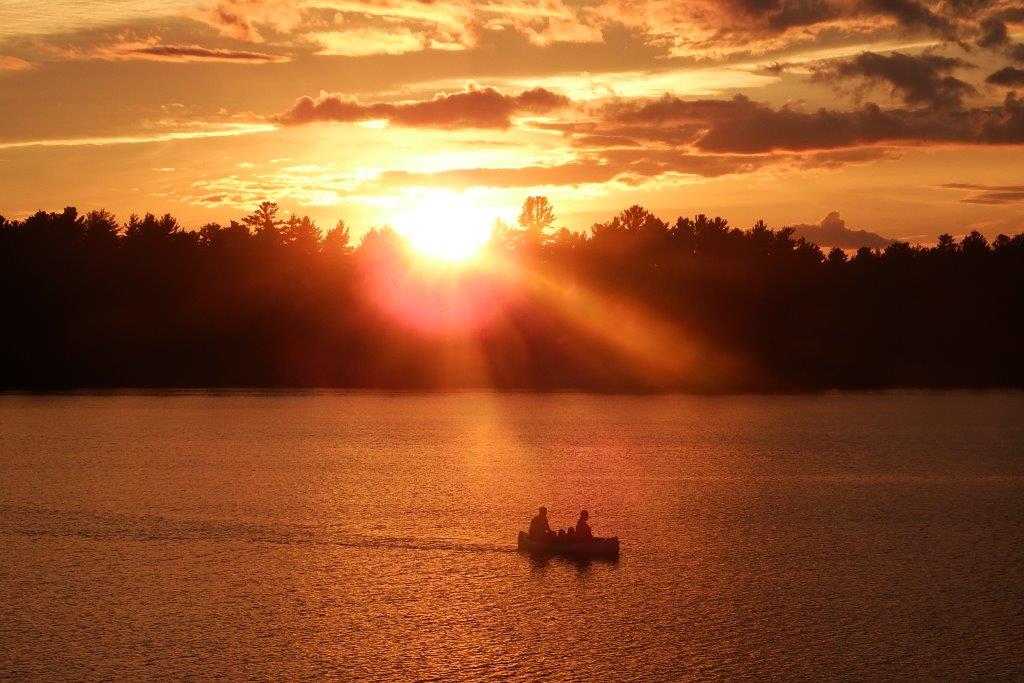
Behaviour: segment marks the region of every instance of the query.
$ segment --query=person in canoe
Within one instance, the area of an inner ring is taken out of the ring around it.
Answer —
[[[518,551],[538,554],[552,554],[576,557],[618,558],[619,554],[619,539],[615,537],[594,537],[589,522],[589,511],[582,510],[576,525],[553,532],[550,527],[546,509],[541,507],[538,515],[531,520],[528,532],[518,531]]]
[[[537,515],[531,521],[528,534],[530,538],[538,541],[551,540],[555,535],[550,528],[547,517],[547,508],[541,506]]]
[[[575,532],[572,537],[576,540],[591,539],[593,538],[592,531],[587,521],[589,517],[589,512],[585,509],[581,511],[579,519],[576,524]]]

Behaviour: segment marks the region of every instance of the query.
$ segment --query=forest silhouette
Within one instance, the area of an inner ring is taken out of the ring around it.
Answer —
[[[485,386],[504,390],[683,391],[781,391],[836,388],[1024,386],[1024,233],[991,241],[975,231],[958,240],[943,234],[934,247],[895,243],[881,250],[830,251],[759,222],[746,231],[702,214],[668,223],[636,205],[582,233],[556,228],[554,210],[544,197],[526,200],[517,226],[499,224],[478,265],[465,267],[425,265],[399,234],[387,228],[370,230],[356,246],[344,221],[325,232],[309,217],[283,217],[276,204],[266,202],[241,220],[186,230],[171,215],[132,216],[123,224],[107,211],[38,213],[22,220],[0,219],[0,273],[5,332],[0,339],[0,388],[29,390],[120,387],[351,387],[401,389],[445,389]]]

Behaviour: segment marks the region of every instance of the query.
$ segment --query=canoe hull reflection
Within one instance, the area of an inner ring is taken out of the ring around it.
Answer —
[[[533,540],[527,533],[520,531],[518,538],[518,551],[536,554],[551,554],[575,557],[594,557],[615,558],[619,556],[619,541],[617,537],[605,538],[595,538],[584,541],[558,541],[550,542]]]

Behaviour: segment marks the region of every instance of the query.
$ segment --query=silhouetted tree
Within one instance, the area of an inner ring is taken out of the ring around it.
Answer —
[[[281,241],[280,227],[283,222],[276,217],[279,210],[278,204],[264,200],[253,213],[242,218],[242,223],[250,228],[259,240],[271,244],[277,244]]]
[[[96,243],[113,243],[117,238],[121,229],[115,217],[104,209],[88,212],[84,217],[83,222],[85,240]]]
[[[340,256],[348,254],[353,250],[350,245],[351,239],[351,233],[349,228],[343,220],[338,220],[334,228],[328,231],[324,236],[322,245],[324,253],[334,256]]]
[[[972,258],[981,257],[989,253],[989,247],[986,238],[976,230],[972,230],[968,235],[964,237],[961,243],[961,252],[965,255]]]
[[[153,213],[148,213],[141,219],[133,213],[124,227],[125,233],[125,238],[128,243],[150,244],[166,242],[173,236],[181,231],[181,227],[176,220],[169,214],[165,214],[158,219]]]
[[[293,215],[284,225],[282,232],[283,242],[296,250],[306,254],[312,254],[318,251],[323,240],[321,231],[314,221],[307,216],[298,217]]]
[[[530,196],[524,202],[518,220],[519,225],[531,234],[539,234],[553,225],[555,218],[554,210],[545,196]]]
[[[837,266],[847,263],[848,257],[845,251],[837,247],[833,247],[827,255],[827,263],[833,266]]]
[[[545,196],[530,196],[524,202],[517,221],[522,230],[515,237],[514,243],[517,248],[535,251],[545,242],[545,231],[551,227],[555,220],[554,210]]]
[[[447,376],[452,348],[471,347],[489,382],[498,388],[663,389],[759,390],[905,386],[1024,386],[1024,233],[988,240],[976,231],[959,239],[943,234],[932,248],[896,242],[881,250],[829,251],[758,220],[748,231],[732,227],[724,218],[698,214],[667,223],[637,204],[586,231],[552,230],[555,211],[543,196],[524,201],[518,228],[496,223],[492,248],[502,266],[489,273],[474,269],[431,275],[400,235],[387,227],[368,231],[356,247],[343,220],[323,236],[313,219],[298,215],[281,222],[277,205],[267,201],[241,220],[186,230],[171,215],[131,215],[122,228],[106,210],[38,212],[17,221],[0,217],[0,305],[5,314],[5,334],[0,336],[0,388],[41,388],[96,386],[355,386],[422,388],[460,386],[464,379]],[[680,375],[650,374],[630,351],[638,345],[666,360],[696,356]],[[640,310],[653,327],[682,330],[680,347],[658,346],[623,310]]]

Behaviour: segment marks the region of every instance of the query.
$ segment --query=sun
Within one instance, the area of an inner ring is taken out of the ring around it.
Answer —
[[[477,256],[492,237],[494,217],[488,210],[474,204],[470,199],[453,192],[436,192],[413,200],[412,206],[394,217],[395,229],[409,240],[410,245],[419,253],[436,260],[451,263],[465,262]]]

